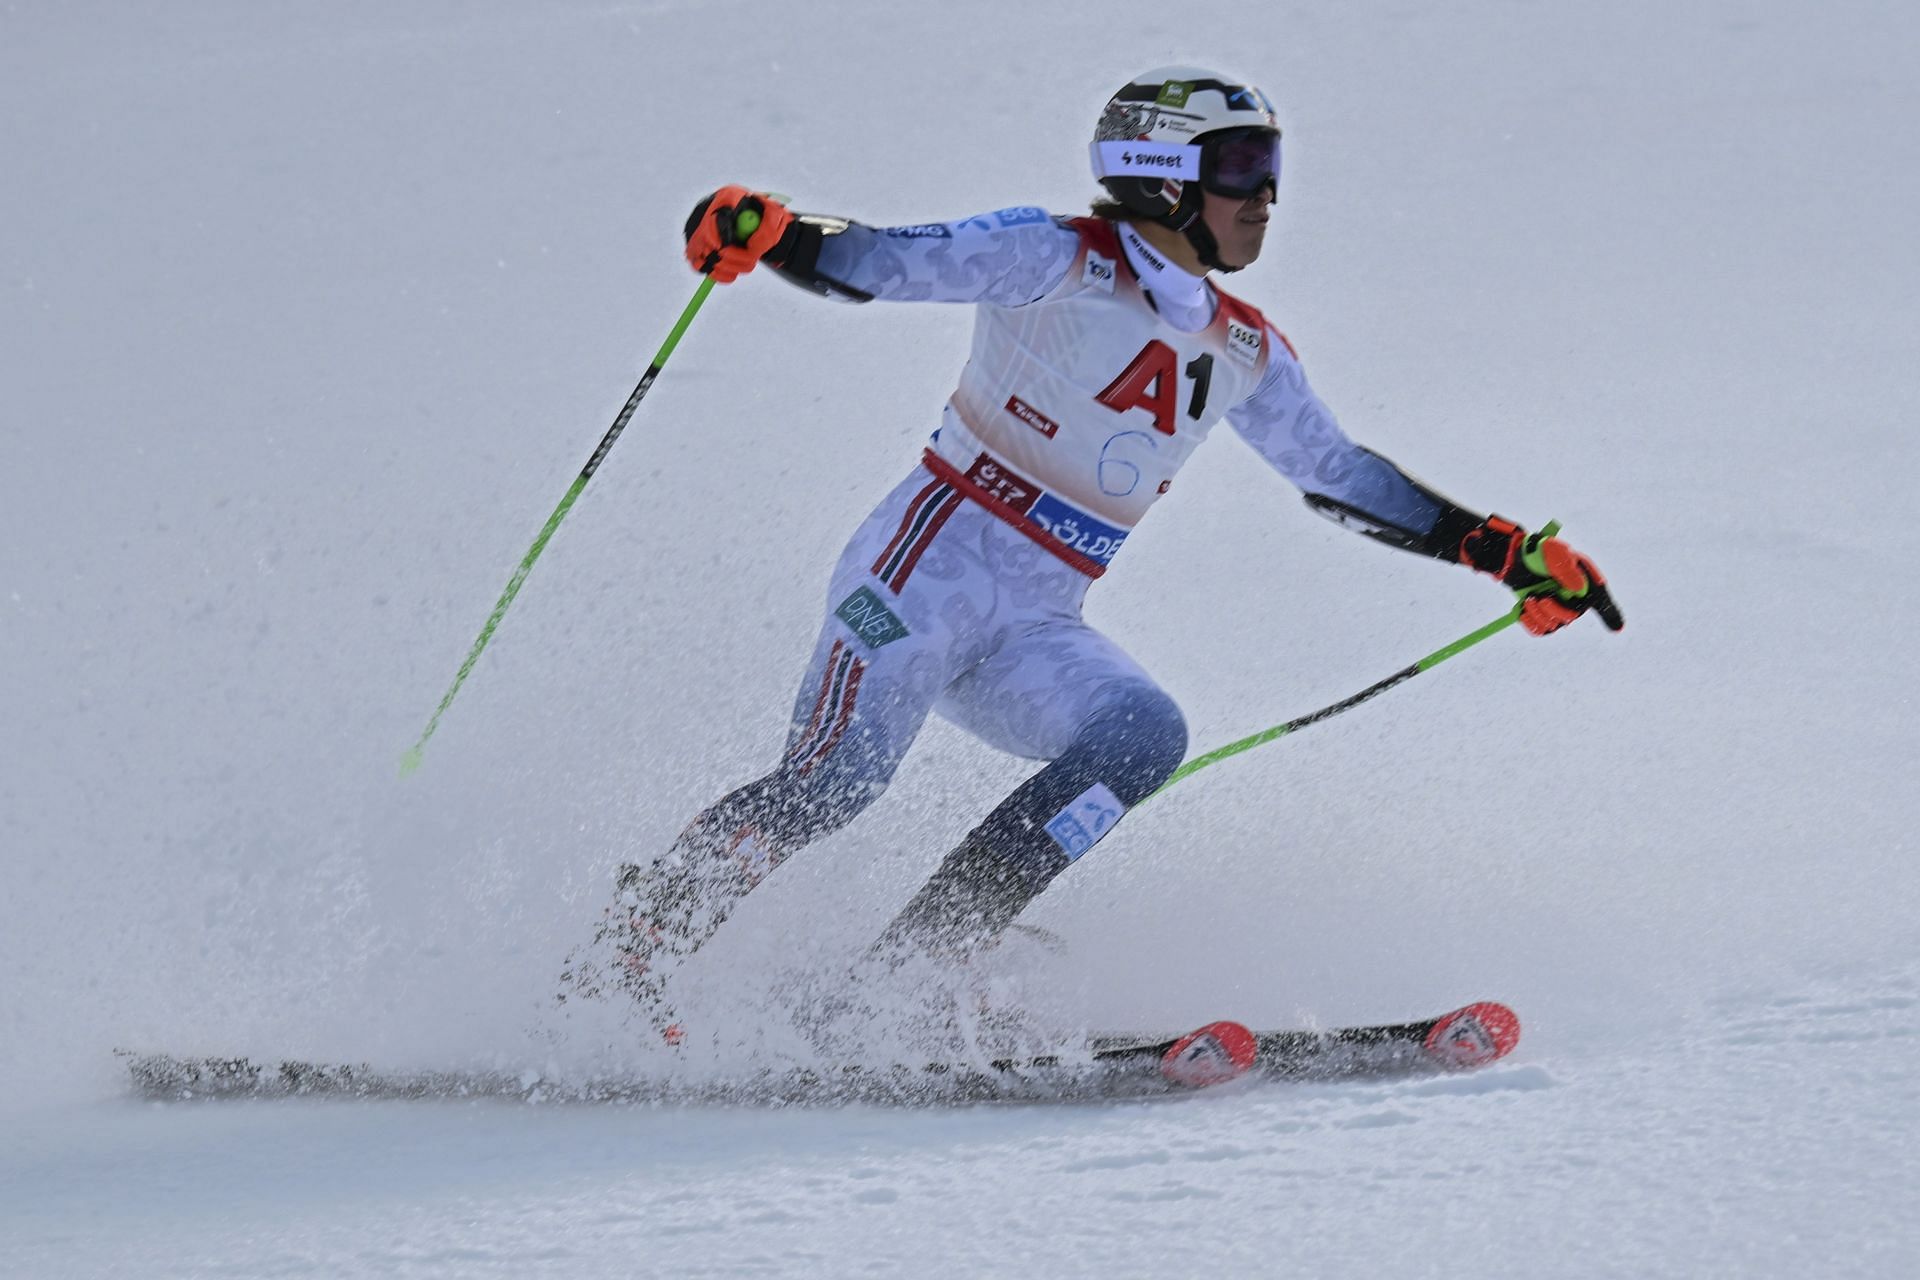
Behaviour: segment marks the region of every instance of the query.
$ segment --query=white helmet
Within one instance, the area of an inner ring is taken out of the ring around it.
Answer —
[[[1139,74],[1107,102],[1090,149],[1093,172],[1115,201],[1135,214],[1186,233],[1208,266],[1220,268],[1213,239],[1199,218],[1206,190],[1237,200],[1253,196],[1280,177],[1280,132],[1270,100],[1256,87],[1213,71],[1176,65]]]

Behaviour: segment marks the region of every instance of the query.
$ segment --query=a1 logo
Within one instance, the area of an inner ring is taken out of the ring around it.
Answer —
[[[1133,408],[1144,408],[1153,416],[1155,429],[1166,436],[1175,434],[1176,426],[1178,383],[1178,357],[1172,348],[1158,339],[1151,339],[1139,352],[1120,375],[1094,398],[1117,413],[1124,413]],[[1203,353],[1187,364],[1185,371],[1194,384],[1187,415],[1196,422],[1203,418],[1214,362],[1212,353]]]

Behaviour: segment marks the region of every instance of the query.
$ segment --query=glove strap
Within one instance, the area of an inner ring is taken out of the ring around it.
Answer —
[[[1526,532],[1512,521],[1495,514],[1465,534],[1458,545],[1457,559],[1461,563],[1504,582],[1509,578],[1519,554]]]

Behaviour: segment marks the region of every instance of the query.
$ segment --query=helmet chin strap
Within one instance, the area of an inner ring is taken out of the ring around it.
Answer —
[[[1224,263],[1218,256],[1218,240],[1197,214],[1182,231],[1195,250],[1202,264],[1210,270],[1226,273],[1237,272],[1243,268]]]
[[[1184,220],[1177,220],[1171,213],[1156,220],[1162,224],[1183,234],[1195,250],[1200,261],[1208,270],[1229,273],[1242,270],[1246,264],[1235,266],[1224,263],[1218,256],[1218,240],[1204,222],[1202,214],[1208,194],[1203,187],[1197,193],[1200,197]],[[1270,201],[1277,197],[1277,182],[1270,178],[1264,188]]]
[[[1194,249],[1201,263],[1207,270],[1227,273],[1239,271],[1242,267],[1229,265],[1219,259],[1217,239],[1206,225],[1201,215],[1205,196],[1201,205],[1183,220],[1177,220],[1170,215],[1155,220],[1184,235]]]

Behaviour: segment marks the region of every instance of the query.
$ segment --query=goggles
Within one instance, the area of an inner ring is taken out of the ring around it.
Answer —
[[[1255,126],[1221,131],[1202,138],[1200,175],[1203,189],[1226,197],[1245,198],[1257,194],[1269,183],[1278,184],[1281,168],[1281,139],[1278,130]]]

